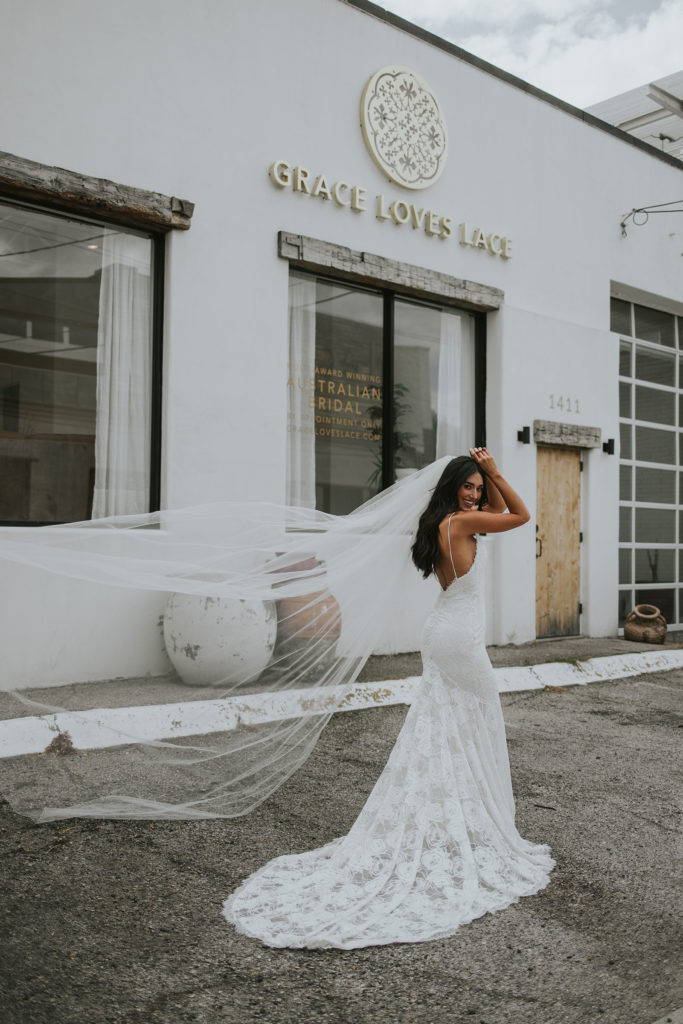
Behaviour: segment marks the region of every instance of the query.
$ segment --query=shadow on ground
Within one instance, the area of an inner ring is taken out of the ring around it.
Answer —
[[[677,692],[683,673],[670,672],[555,692],[512,693],[503,698],[521,833],[531,840],[550,843],[559,865],[548,889],[502,912],[479,919],[448,940],[338,952],[272,950],[234,932],[220,917],[221,900],[243,877],[272,856],[318,846],[348,830],[383,765],[406,713],[400,706],[335,716],[310,760],[283,789],[248,818],[215,822],[145,823],[74,820],[37,826],[1,806],[0,839],[8,883],[4,903],[1,978],[5,1024],[180,1024],[187,1022],[259,1024],[505,1024],[649,1024],[683,1002],[683,993],[675,988],[675,957],[680,944],[674,905],[675,779]]]

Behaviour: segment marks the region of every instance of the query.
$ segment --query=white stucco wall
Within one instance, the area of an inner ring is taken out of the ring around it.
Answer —
[[[668,297],[680,295],[681,234],[673,219],[660,217],[620,238],[619,220],[632,207],[675,197],[681,189],[679,170],[432,46],[335,0],[291,0],[285,6],[262,0],[241,4],[205,0],[188,5],[182,0],[120,0],[115,5],[80,0],[6,2],[0,49],[0,89],[18,100],[0,108],[0,147],[20,156],[192,200],[197,205],[190,230],[168,236],[165,318],[163,504],[174,506],[233,496],[281,499],[284,493],[287,344],[287,264],[275,255],[278,228],[305,234],[502,288],[505,306],[488,318],[487,442],[505,473],[533,509],[536,489],[535,447],[518,444],[516,430],[537,418],[565,420],[600,427],[604,438],[617,437],[617,339],[609,334],[610,279]],[[369,75],[385,64],[407,65],[423,75],[439,97],[448,125],[451,152],[443,176],[430,190],[410,195],[385,180],[366,151],[358,125],[359,95]],[[616,631],[618,459],[596,451],[587,454],[583,483],[584,548],[582,577],[583,631],[604,635]],[[125,594],[109,599],[109,639],[86,662],[39,623],[2,617],[0,646],[30,633],[42,682],[132,674],[129,639],[139,611]],[[534,637],[534,524],[493,541],[489,638],[497,643]],[[514,256],[509,262],[409,228],[374,219],[371,199],[378,192],[424,205],[452,218],[512,237]],[[265,171],[276,158],[367,188],[370,208],[363,215],[273,186]],[[160,650],[139,645],[137,672],[160,671]],[[580,414],[550,411],[548,397],[559,392],[580,400]],[[73,629],[83,630],[100,614],[79,601]],[[17,573],[12,588],[23,602],[33,581]],[[23,679],[33,673],[29,662],[16,670]]]

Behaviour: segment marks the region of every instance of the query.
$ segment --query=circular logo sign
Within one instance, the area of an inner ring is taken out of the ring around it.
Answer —
[[[375,162],[391,181],[410,189],[421,189],[432,185],[441,175],[447,156],[447,135],[445,123],[437,99],[425,81],[411,69],[389,65],[372,75],[365,87],[361,100],[361,124],[366,144]]]

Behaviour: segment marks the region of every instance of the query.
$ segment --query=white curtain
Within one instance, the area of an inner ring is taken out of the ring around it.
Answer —
[[[436,457],[465,454],[476,442],[474,435],[474,397],[475,387],[473,327],[471,318],[443,309],[441,316],[437,392],[437,424]]]
[[[150,282],[149,240],[140,237],[113,232],[104,238],[99,307],[97,357],[97,400],[95,454],[96,466],[92,517],[146,512],[149,508],[151,395]]]
[[[313,406],[315,379],[315,333],[316,283],[314,277],[291,272],[289,287],[289,388],[287,484],[287,504],[294,506],[315,508],[315,411]]]

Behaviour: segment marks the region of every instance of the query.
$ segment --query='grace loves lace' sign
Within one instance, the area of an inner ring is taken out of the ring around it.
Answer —
[[[428,84],[415,72],[405,67],[389,66],[380,69],[370,77],[361,95],[360,122],[365,143],[375,163],[391,182],[412,190],[424,189],[434,184],[442,174],[448,154],[448,139],[446,125],[438,100]],[[453,218],[426,206],[400,199],[391,199],[378,192],[371,201],[366,187],[322,174],[314,174],[302,165],[292,165],[283,160],[275,160],[268,169],[271,182],[280,190],[287,190],[361,214],[373,208],[376,220],[423,231],[427,236],[445,240],[454,235]],[[457,236],[461,245],[483,250],[506,261],[511,258],[511,241],[508,235],[468,226],[465,221],[458,223]]]
[[[421,229],[429,236],[445,240],[453,236],[454,231],[452,218],[432,209],[399,199],[390,200],[381,193],[376,194],[372,202],[369,197],[367,188],[340,179],[334,180],[328,175],[311,173],[307,168],[299,165],[294,166],[283,160],[276,160],[269,166],[268,173],[273,184],[280,190],[288,190],[362,215],[372,207],[376,220],[390,222],[398,226],[409,225],[414,229]],[[486,251],[491,255],[507,260],[512,256],[512,245],[509,236],[494,232],[487,232],[479,227],[470,228],[466,222],[460,222],[457,229],[459,244]]]

